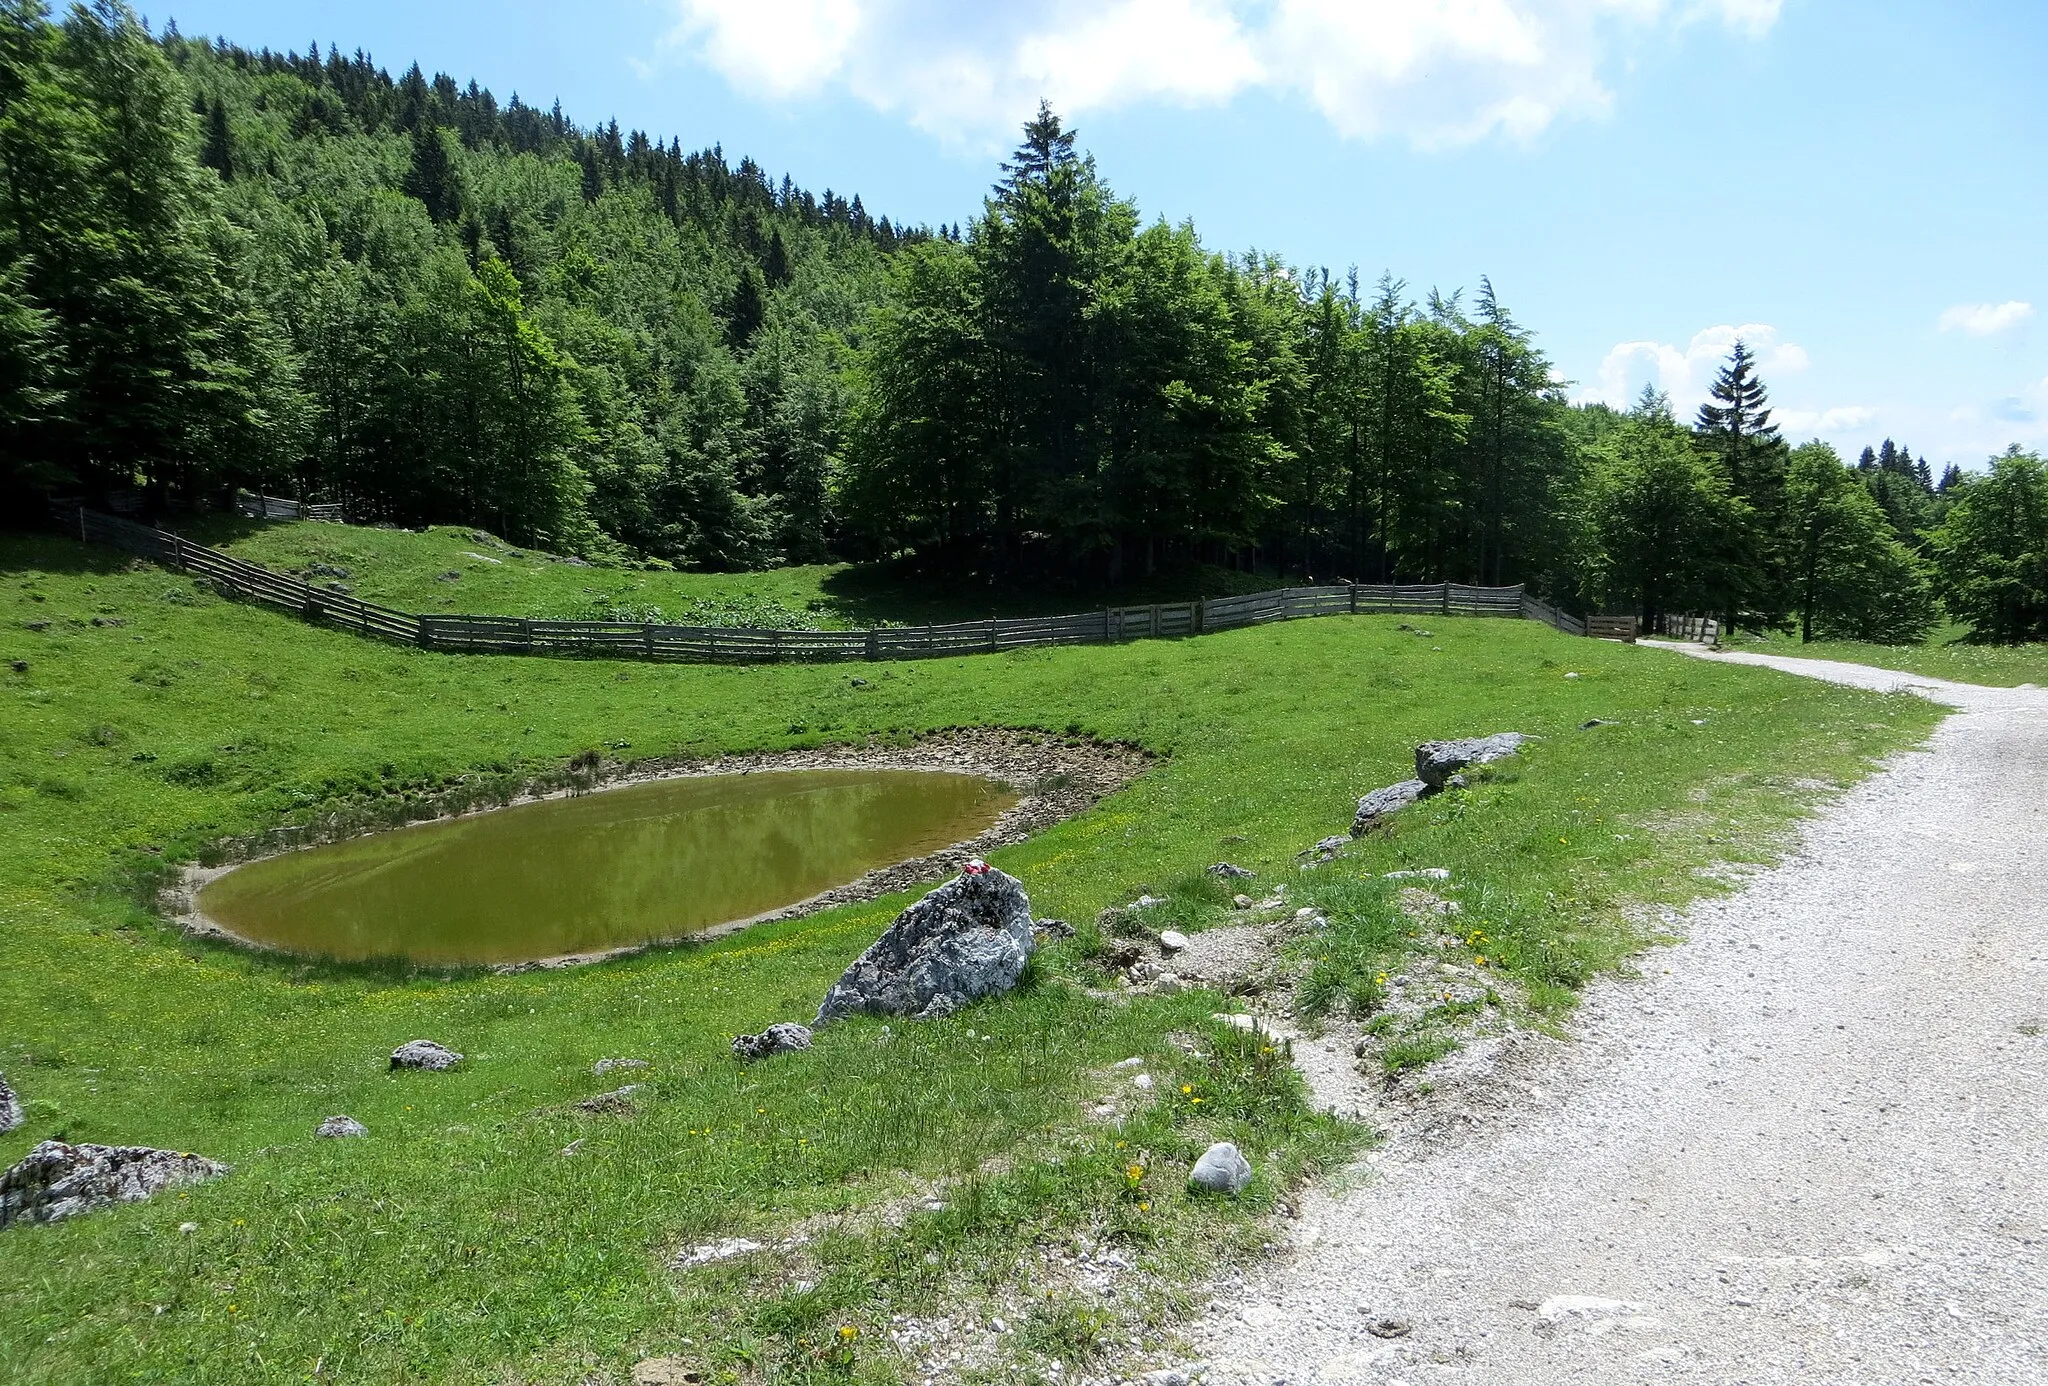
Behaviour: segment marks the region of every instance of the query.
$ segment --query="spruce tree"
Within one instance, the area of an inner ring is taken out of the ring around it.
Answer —
[[[457,177],[442,131],[432,123],[423,123],[413,130],[411,165],[403,181],[403,191],[424,203],[429,215],[436,224],[446,224],[458,219],[463,204]]]
[[[231,132],[223,102],[216,96],[207,111],[200,162],[203,166],[214,169],[225,182],[233,182],[235,174]]]
[[[1789,603],[1782,526],[1787,455],[1779,430],[1772,424],[1767,389],[1755,370],[1755,357],[1740,338],[1712,383],[1709,400],[1699,409],[1695,431],[1701,443],[1720,465],[1732,496],[1749,509],[1748,531],[1744,548],[1750,559],[1739,601],[1724,612],[1724,629],[1732,632],[1746,611],[1767,628],[1780,624]]]
[[[788,283],[791,273],[786,248],[779,228],[772,231],[763,266],[763,273],[767,283],[774,288]]]
[[[729,340],[735,349],[744,348],[761,326],[765,312],[763,287],[759,273],[750,266],[740,275],[728,305],[727,315]]]

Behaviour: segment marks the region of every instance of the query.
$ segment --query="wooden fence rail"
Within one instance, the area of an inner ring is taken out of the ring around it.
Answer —
[[[1664,614],[1658,617],[1652,626],[1656,633],[1679,639],[1711,645],[1718,643],[1720,623],[1716,618],[1691,615]]]
[[[238,490],[234,496],[237,513],[253,518],[276,520],[305,520],[329,522],[340,522],[343,518],[341,505],[337,503],[317,503]]]
[[[855,630],[776,630],[403,612],[325,589],[155,528],[80,508],[76,512],[78,537],[148,557],[204,579],[226,594],[290,612],[311,622],[442,652],[575,655],[723,664],[897,660],[998,652],[1034,646],[1120,643],[1136,639],[1173,638],[1277,621],[1343,614],[1459,615],[1542,620],[1570,634],[1585,635],[1586,623],[1526,595],[1520,586],[1493,588],[1452,583],[1396,585],[1353,584],[1287,588],[1201,601],[1118,607],[1078,614]]]

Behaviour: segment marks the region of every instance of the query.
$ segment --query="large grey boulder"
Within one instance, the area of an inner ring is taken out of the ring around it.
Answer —
[[[1352,838],[1362,836],[1385,818],[1436,792],[1431,785],[1420,779],[1414,779],[1381,788],[1361,797],[1350,829]]]
[[[1448,780],[1462,770],[1512,756],[1531,738],[1522,733],[1504,732],[1480,738],[1426,742],[1415,748],[1416,777],[1433,791],[1443,788]]]
[[[461,1063],[464,1056],[430,1040],[416,1039],[407,1042],[394,1050],[390,1058],[390,1069],[415,1069],[433,1071],[445,1071]]]
[[[0,1228],[14,1222],[53,1222],[119,1203],[143,1200],[164,1189],[226,1174],[227,1166],[200,1156],[144,1147],[114,1147],[92,1144],[74,1145],[55,1140],[41,1142],[0,1178]]]
[[[0,1134],[10,1132],[22,1125],[25,1119],[24,1107],[16,1093],[6,1081],[4,1074],[0,1074]]]
[[[779,1053],[804,1051],[811,1048],[813,1036],[810,1028],[794,1022],[781,1022],[769,1026],[758,1035],[740,1035],[733,1040],[731,1046],[733,1054],[742,1061],[761,1060]]]
[[[845,972],[825,996],[814,1024],[821,1025],[858,1013],[908,1016],[923,1019],[943,1016],[976,999],[1015,987],[1036,945],[1029,899],[1018,880],[996,869],[983,867],[943,884],[907,910]]]
[[[1242,1191],[1252,1177],[1252,1167],[1246,1158],[1232,1142],[1218,1142],[1210,1146],[1197,1161],[1190,1174],[1190,1184],[1203,1190],[1234,1196]]]

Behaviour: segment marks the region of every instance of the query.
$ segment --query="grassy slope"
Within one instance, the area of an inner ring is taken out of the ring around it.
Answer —
[[[836,1026],[811,1053],[740,1070],[723,1052],[731,1033],[798,1016],[904,901],[884,901],[597,968],[520,976],[403,977],[282,963],[168,935],[110,884],[224,834],[466,773],[548,768],[589,745],[629,742],[632,755],[795,744],[963,724],[1028,726],[1137,740],[1170,758],[1099,810],[998,855],[1046,913],[1082,920],[1147,888],[1192,901],[1191,874],[1224,855],[1331,901],[1340,934],[1366,894],[1359,881],[1401,864],[1449,865],[1480,900],[1495,959],[1549,1000],[1633,946],[1617,907],[1699,894],[1706,862],[1762,857],[1812,797],[1800,780],[1846,781],[1932,724],[1929,705],[1560,635],[1533,623],[1444,621],[1425,639],[1380,618],[1329,619],[1166,642],[889,666],[721,669],[439,656],[361,641],[214,599],[180,576],[59,541],[0,541],[0,1064],[29,1100],[28,1126],[0,1140],[0,1164],[48,1136],[192,1148],[235,1163],[232,1177],[136,1208],[0,1235],[0,1355],[11,1381],[271,1381],[319,1379],[619,1380],[637,1354],[677,1350],[789,1380],[838,1323],[866,1324],[857,1373],[887,1381],[877,1317],[972,1287],[1031,1283],[1033,1236],[1075,1224],[1102,1230],[1147,1260],[1239,1246],[1285,1180],[1342,1155],[1356,1137],[1306,1112],[1290,1074],[1254,1050],[1191,1058],[1168,1037],[1202,1030],[1218,999],[1198,992],[1115,1007],[1061,981],[1086,972],[1086,937],[1055,951],[1036,985],[938,1024]],[[1340,866],[1294,876],[1291,854],[1346,824],[1355,794],[1404,775],[1414,741],[1512,726],[1545,735],[1519,771],[1411,818]],[[809,1289],[733,1265],[679,1276],[662,1265],[676,1245],[878,1202],[923,1181],[949,1187],[949,1210],[817,1244]],[[1079,1117],[1103,1064],[1147,1054],[1167,1096],[1119,1139]],[[1177,1185],[1186,1159],[1223,1134],[1246,1146],[1261,1170],[1245,1209],[1191,1201]],[[561,1105],[611,1085],[588,1071],[606,1054],[651,1058],[654,1099],[633,1119],[580,1117]],[[383,1055],[412,1036],[433,1036],[471,1056],[451,1075],[387,1075]],[[1062,1298],[1035,1321],[1046,1344],[1098,1331]],[[312,1125],[334,1111],[366,1121],[369,1141],[313,1142]]]
[[[1774,654],[1845,661],[1910,672],[1960,682],[2005,688],[2025,683],[2048,686],[2048,643],[2005,646],[1964,643],[1969,627],[1952,624],[1938,629],[1920,645],[1894,646],[1842,640],[1826,640],[1803,644],[1792,635],[1739,635],[1735,647]]]
[[[657,608],[668,621],[685,624],[805,624],[829,627],[932,623],[1005,616],[1049,614],[1234,593],[1274,585],[1279,580],[1205,567],[1121,585],[1112,590],[1010,591],[969,583],[920,582],[887,565],[818,565],[739,574],[713,574],[581,565],[536,551],[516,549],[478,531],[448,525],[415,532],[326,524],[263,524],[231,517],[215,517],[181,527],[187,535],[280,570],[297,572],[314,563],[348,571],[347,586],[359,597],[407,610],[575,619],[603,615],[592,607]]]

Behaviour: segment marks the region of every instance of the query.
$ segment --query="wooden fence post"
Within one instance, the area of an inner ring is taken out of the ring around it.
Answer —
[[[879,629],[871,628],[866,632],[865,647],[865,659],[871,662],[878,661],[880,657],[880,644]]]
[[[1447,581],[1443,584],[1441,606],[1442,613],[1446,615],[1450,614],[1450,583]]]

